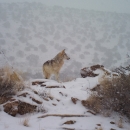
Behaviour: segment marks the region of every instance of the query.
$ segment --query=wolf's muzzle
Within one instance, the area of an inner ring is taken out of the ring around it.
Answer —
[[[67,60],[71,59],[69,58],[68,56]]]

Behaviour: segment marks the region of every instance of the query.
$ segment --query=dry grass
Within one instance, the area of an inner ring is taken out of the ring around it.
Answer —
[[[97,129],[99,130],[103,130],[103,128],[101,126]]]
[[[21,121],[20,120],[20,124],[22,124],[24,126],[29,127],[30,126],[29,123],[29,118],[27,117]]]
[[[97,113],[99,113],[101,110],[101,100],[98,96],[98,99],[97,96],[93,94],[94,95],[92,95],[86,100],[82,101],[82,104],[87,107],[90,108],[92,108],[93,111]]]
[[[100,127],[96,127],[95,130],[103,130],[102,126],[98,126]]]
[[[96,92],[92,93],[92,94],[86,101],[82,101],[82,104],[88,108],[89,108],[93,110],[98,113],[104,113],[108,111],[115,111],[121,114],[123,114],[130,118],[130,85],[130,75],[128,75],[122,74],[121,77],[110,80],[112,81],[105,79],[101,84],[101,85],[100,89],[96,90]]]
[[[0,96],[7,96],[14,95],[16,92],[21,90],[24,89],[24,83],[21,77],[16,71],[11,68],[7,66],[8,67],[5,67],[0,69],[0,91],[1,89],[0,93]]]
[[[119,128],[123,128],[123,122],[122,118],[120,118],[117,123],[117,125]]]

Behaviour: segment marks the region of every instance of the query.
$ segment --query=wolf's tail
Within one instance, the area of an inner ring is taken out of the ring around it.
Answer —
[[[43,73],[45,80],[47,78],[47,74],[44,63],[42,69],[43,69]]]
[[[44,64],[43,64],[42,68],[43,72],[44,77],[45,75],[45,71]]]

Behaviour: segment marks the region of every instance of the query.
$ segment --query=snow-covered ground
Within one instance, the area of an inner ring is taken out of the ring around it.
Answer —
[[[129,130],[130,126],[130,124],[126,118],[119,115],[116,113],[112,113],[110,117],[105,117],[102,115],[95,115],[90,112],[91,110],[88,109],[83,106],[81,102],[82,100],[86,100],[90,95],[91,93],[90,89],[94,87],[98,84],[98,77],[92,78],[87,77],[89,78],[78,78],[71,81],[59,83],[53,80],[37,79],[31,81],[27,84],[30,84],[29,88],[27,88],[23,91],[18,94],[27,92],[29,94],[34,98],[37,100],[42,102],[43,103],[39,105],[39,110],[46,110],[43,112],[37,112],[30,114],[22,115],[16,115],[16,117],[13,117],[9,115],[2,111],[0,113],[0,130],[8,129],[9,130],[41,130],[61,130],[65,129],[72,130],[70,129],[79,130]],[[49,114],[72,115],[82,115],[85,117],[67,117],[53,116],[49,116]],[[18,99],[34,105],[36,104],[28,97],[17,97]],[[44,81],[43,86],[39,85],[40,84],[34,85],[30,85],[35,81]],[[119,128],[118,125],[120,118],[121,117],[122,117],[123,121],[123,128]],[[28,123],[28,127],[24,126],[23,123],[26,118],[29,122]],[[76,98],[78,99],[75,105],[72,101],[71,98]],[[70,120],[76,122],[73,124],[65,124],[65,122],[70,121]],[[46,88],[52,86],[59,86],[59,88]],[[35,91],[39,94],[37,95],[36,95],[31,91]],[[47,117],[39,118],[41,116],[45,116]],[[114,122],[116,124],[114,124],[110,122]],[[45,98],[47,99],[49,100],[45,100]]]

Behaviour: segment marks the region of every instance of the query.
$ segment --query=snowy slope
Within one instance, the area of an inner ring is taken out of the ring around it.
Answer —
[[[18,69],[25,73],[26,77],[39,78],[43,78],[42,71],[42,65],[45,61],[50,59],[54,57],[58,52],[65,48],[66,49],[66,53],[70,56],[71,60],[67,61],[61,71],[60,75],[61,79],[70,78],[75,78],[80,76],[79,72],[82,67],[89,66],[95,64],[102,64],[109,69],[114,67],[119,66],[123,63],[127,61],[126,54],[129,53],[130,43],[130,30],[129,32],[130,24],[130,14],[121,14],[115,13],[103,12],[84,10],[77,9],[65,8],[58,6],[49,7],[40,3],[36,3],[34,2],[30,3],[24,2],[26,3],[0,3],[0,48],[5,54],[9,62],[13,67]],[[0,60],[3,62],[5,60]]]
[[[116,113],[111,113],[113,114],[109,117],[105,117],[101,115],[95,115],[89,112],[92,111],[87,109],[81,104],[81,100],[85,100],[90,96],[91,92],[90,89],[94,87],[98,84],[98,77],[94,77],[96,78],[78,78],[74,80],[67,82],[58,83],[58,82],[52,80],[36,79],[29,82],[31,83],[35,81],[44,81],[43,85],[47,85],[46,86],[36,85],[30,85],[30,88],[27,88],[23,91],[18,94],[26,92],[32,96],[34,98],[42,102],[43,103],[39,105],[39,109],[45,109],[45,112],[36,112],[31,114],[27,114],[22,116],[20,115],[15,116],[17,117],[13,117],[7,114],[2,111],[0,113],[0,130],[8,129],[9,130],[18,130],[16,129],[23,130],[62,130],[66,128],[67,129],[68,128],[76,130],[101,130],[98,128],[102,128],[104,130],[109,130],[113,128],[113,129],[120,130],[120,129],[125,130],[129,130],[130,125],[128,121],[125,117],[121,117],[123,118],[123,128],[118,128],[118,124],[120,117],[121,116]],[[45,115],[49,115],[49,114],[72,115],[83,115],[86,117],[69,117],[51,116],[47,116]],[[19,99],[31,104],[33,103],[35,105],[29,97],[16,97],[19,98]],[[23,121],[28,118],[29,122],[28,121],[29,127],[23,126]],[[73,124],[63,124],[66,122],[71,120],[76,122]],[[71,98],[76,98],[78,99],[75,105],[72,101]],[[50,86],[58,86],[61,88],[46,88]],[[35,94],[31,92],[34,91],[34,90],[38,92],[38,95],[35,95]],[[42,117],[40,116],[45,116],[47,117],[42,118],[38,118],[38,117]],[[114,122],[115,124],[110,123],[110,122]],[[45,100],[45,98],[47,99],[49,100]]]

